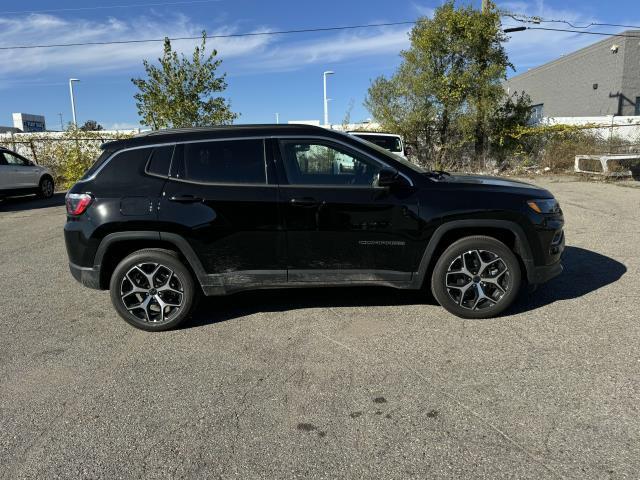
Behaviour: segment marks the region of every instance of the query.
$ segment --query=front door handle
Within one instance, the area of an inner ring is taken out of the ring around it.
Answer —
[[[296,207],[310,208],[318,205],[318,201],[310,197],[304,197],[302,198],[294,198],[290,199],[290,205]]]
[[[182,195],[180,196],[173,196],[168,199],[171,201],[181,203],[193,203],[202,202],[203,198],[191,195]]]

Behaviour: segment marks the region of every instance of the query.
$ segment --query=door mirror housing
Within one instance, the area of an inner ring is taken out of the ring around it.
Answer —
[[[400,175],[397,170],[388,169],[384,169],[380,170],[376,177],[375,186],[380,187],[388,188],[399,187],[405,187],[409,185],[405,178]]]

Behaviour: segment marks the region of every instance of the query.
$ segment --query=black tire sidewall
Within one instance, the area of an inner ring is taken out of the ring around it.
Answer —
[[[48,176],[45,176],[40,180],[39,187],[38,195],[42,198],[51,198],[55,192],[55,185],[52,178]],[[44,185],[47,181],[51,183],[52,188],[51,190],[51,194],[45,194],[44,189],[43,190]]]
[[[182,262],[172,254],[153,250],[144,250],[130,255],[121,261],[115,269],[110,279],[110,294],[112,303],[116,311],[126,322],[139,329],[150,331],[162,331],[175,328],[188,318],[195,304],[195,286],[192,275]],[[158,324],[145,322],[137,318],[126,309],[120,296],[120,285],[125,274],[133,265],[146,262],[162,264],[173,270],[182,284],[184,305],[178,315],[169,322]]]
[[[461,318],[478,319],[495,317],[511,306],[518,296],[522,281],[520,264],[515,254],[503,243],[490,237],[476,236],[464,238],[455,242],[444,251],[436,263],[431,280],[431,290],[438,303],[449,312]],[[450,297],[445,286],[446,274],[449,266],[456,257],[467,251],[476,249],[491,251],[502,258],[510,272],[510,286],[506,294],[495,306],[482,310],[470,310],[456,304]]]

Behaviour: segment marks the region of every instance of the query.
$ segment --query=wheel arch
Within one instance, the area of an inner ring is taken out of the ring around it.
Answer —
[[[45,179],[47,178],[51,180],[54,184],[55,186],[55,181],[51,173],[47,172],[44,172],[41,176],[39,180],[39,184]]]
[[[118,232],[107,235],[100,243],[95,256],[94,267],[100,271],[100,289],[108,289],[111,276],[119,262],[132,253],[139,250],[153,248],[163,249],[175,252],[194,276],[194,280],[201,284],[205,274],[201,263],[192,248],[184,238],[176,234],[163,232],[143,231],[130,231],[126,232]]]
[[[437,228],[429,241],[422,257],[416,277],[416,281],[421,287],[430,276],[437,260],[447,247],[456,241],[467,236],[482,235],[494,238],[504,243],[517,255],[523,273],[529,281],[533,263],[532,251],[524,231],[521,226],[512,221],[505,220],[481,219],[450,220]]]

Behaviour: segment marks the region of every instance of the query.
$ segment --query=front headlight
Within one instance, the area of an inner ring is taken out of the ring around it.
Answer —
[[[531,209],[537,213],[542,214],[549,214],[558,213],[560,210],[560,205],[556,199],[537,199],[535,200],[528,200],[527,204]]]

